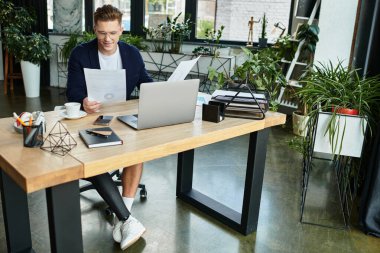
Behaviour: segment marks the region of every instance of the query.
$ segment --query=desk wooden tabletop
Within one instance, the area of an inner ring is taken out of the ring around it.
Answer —
[[[104,105],[99,113],[92,114],[80,119],[72,120],[66,120],[59,116],[59,112],[45,112],[48,127],[47,132],[59,120],[65,125],[78,144],[69,154],[63,157],[49,153],[38,148],[24,148],[22,144],[22,135],[15,133],[12,127],[13,118],[0,119],[0,132],[0,166],[8,174],[27,192],[31,192],[77,179],[96,175],[119,168],[181,152],[257,131],[273,126],[285,123],[285,115],[280,113],[268,112],[264,120],[255,120],[236,118],[227,118],[219,123],[206,122],[201,120],[201,107],[197,107],[196,117],[194,121],[190,123],[136,131],[117,120],[117,116],[137,113],[138,100]],[[88,149],[80,138],[77,131],[97,126],[92,124],[99,115],[111,115],[115,116],[110,126],[119,136],[123,141],[124,145]]]
[[[83,165],[78,161],[69,155],[63,157],[44,151],[39,148],[29,148],[23,147],[23,138],[22,134],[16,133],[13,128],[13,118],[4,118],[0,120],[0,166],[24,191],[28,193],[49,187],[76,180],[83,177]],[[49,119],[48,125],[52,125],[53,122],[59,119],[54,112],[46,114]]]
[[[196,118],[193,122],[157,128],[136,131],[115,119],[111,123],[110,127],[117,133],[124,143],[123,145],[90,149],[87,148],[82,141],[78,140],[78,147],[74,149],[71,153],[78,161],[82,162],[84,166],[84,176],[88,177],[109,171],[138,163],[147,161],[207,145],[213,143],[261,130],[268,127],[285,123],[285,115],[280,113],[268,112],[265,120],[255,120],[236,118],[227,118],[223,121],[219,123],[206,122],[201,120],[201,107],[197,106]],[[75,137],[78,138],[78,130],[88,128],[99,114],[116,116],[137,113],[137,109],[138,101],[134,100],[110,105],[106,106],[98,113],[77,121],[67,121],[67,125],[71,133],[75,133]]]

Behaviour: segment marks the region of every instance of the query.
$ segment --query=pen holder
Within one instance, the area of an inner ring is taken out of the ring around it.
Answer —
[[[40,125],[23,126],[23,143],[25,147],[40,147],[43,143],[43,123],[38,124]]]
[[[213,122],[217,123],[223,120],[224,120],[225,108],[225,103],[221,102],[211,101],[209,101],[209,104],[203,104],[202,109],[202,120],[207,121]]]

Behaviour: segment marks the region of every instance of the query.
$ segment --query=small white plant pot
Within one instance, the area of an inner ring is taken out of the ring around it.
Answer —
[[[21,61],[21,67],[24,85],[26,97],[32,98],[35,97],[39,97],[40,93],[40,65],[34,64],[30,62],[26,61]]]
[[[297,113],[298,112],[293,112],[292,119],[293,129],[293,133],[296,135],[304,137],[306,136],[308,128],[307,127],[309,116],[302,115]]]

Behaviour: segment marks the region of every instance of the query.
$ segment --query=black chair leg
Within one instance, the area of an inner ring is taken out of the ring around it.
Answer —
[[[140,201],[145,201],[147,198],[147,192],[145,184],[139,184],[138,187],[140,190],[139,195],[140,193]],[[122,186],[121,177],[119,170],[117,170],[111,173],[111,177],[112,177],[116,176],[117,177],[113,180],[117,187]],[[81,193],[86,191],[89,190],[95,189],[93,185],[90,183],[88,184],[86,184],[80,187],[80,191]],[[113,212],[111,208],[109,207],[108,206],[105,210],[105,214],[108,216],[113,215]]]

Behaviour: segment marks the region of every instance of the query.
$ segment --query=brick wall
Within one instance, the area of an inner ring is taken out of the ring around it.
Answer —
[[[266,31],[269,42],[275,40],[281,32],[281,30],[277,29],[273,32],[275,23],[280,22],[287,27],[290,13],[291,0],[217,0],[216,27],[218,28],[223,24],[225,27],[222,39],[229,40],[247,41],[249,29],[248,24],[251,16],[253,16],[255,21],[261,19],[265,11],[268,20],[267,29]],[[258,37],[261,32],[261,23],[255,23],[253,29],[253,40],[258,42]]]

